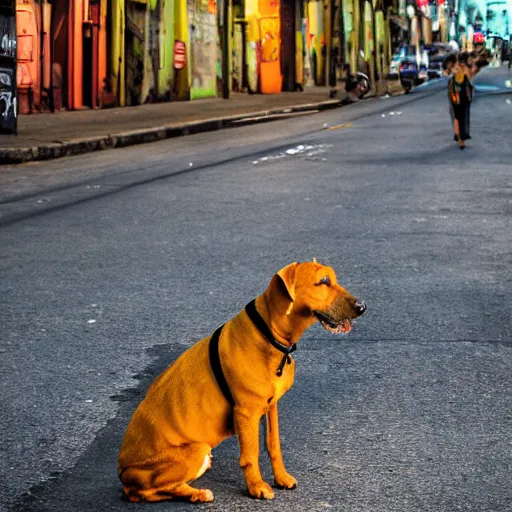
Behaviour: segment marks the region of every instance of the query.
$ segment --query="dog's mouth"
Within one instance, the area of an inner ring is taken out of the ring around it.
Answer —
[[[348,319],[344,319],[340,321],[336,321],[329,317],[324,313],[316,311],[314,313],[324,329],[334,334],[346,334],[350,332],[352,328],[352,322]]]

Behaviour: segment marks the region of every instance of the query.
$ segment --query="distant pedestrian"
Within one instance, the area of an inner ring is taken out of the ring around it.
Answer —
[[[468,66],[468,53],[460,53],[456,70],[448,83],[448,95],[450,103],[454,134],[454,139],[458,144],[461,150],[465,148],[465,141],[471,138],[469,131],[470,115],[470,107],[473,95],[473,87],[470,80],[470,70]]]
[[[469,73],[470,79],[472,79],[477,73],[479,69],[477,64],[477,60],[478,61],[476,52],[470,52],[468,56],[468,62],[467,62]]]
[[[443,75],[450,77],[452,73],[457,61],[456,55],[454,54],[449,54],[444,60],[442,64],[443,71]]]

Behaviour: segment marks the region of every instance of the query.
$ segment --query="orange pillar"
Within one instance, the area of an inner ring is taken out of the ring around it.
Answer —
[[[280,59],[281,55],[280,4],[279,0],[258,0],[259,13],[261,17],[260,22],[261,59],[260,68],[260,91],[265,94],[274,93],[280,93],[282,89],[282,80]]]
[[[73,24],[74,14],[73,12],[74,4],[70,2],[68,9],[68,50],[67,57],[68,61],[67,68],[67,106],[68,110],[73,110],[74,106],[73,81],[74,72],[73,67],[73,46],[74,40],[73,33],[74,35]]]
[[[43,51],[43,80],[42,78],[43,87],[49,91],[51,83],[51,53],[50,49],[51,45],[51,19],[52,5],[46,1],[42,2],[43,17],[42,24],[44,32]]]
[[[69,50],[68,54],[69,62],[68,68],[69,86],[69,104],[70,108],[75,110],[83,108],[83,38],[82,27],[84,8],[83,0],[73,0],[70,3],[70,11]]]

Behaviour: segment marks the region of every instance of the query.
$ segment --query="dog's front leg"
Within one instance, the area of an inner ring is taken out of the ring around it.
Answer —
[[[274,499],[274,494],[270,486],[263,480],[259,465],[259,423],[261,416],[235,406],[234,411],[234,420],[236,433],[239,441],[240,449],[240,465],[243,470],[248,490],[250,495],[255,498],[262,499]]]
[[[295,489],[297,485],[297,480],[287,472],[284,465],[280,443],[278,417],[278,412],[277,403],[273,403],[270,407],[266,415],[266,442],[271,461],[276,486],[288,489]]]

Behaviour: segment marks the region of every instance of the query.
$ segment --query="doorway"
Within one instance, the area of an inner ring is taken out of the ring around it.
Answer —
[[[126,106],[137,105],[142,104],[142,88],[144,75],[144,32],[146,11],[145,5],[130,1],[126,6],[125,45],[125,58]]]
[[[51,35],[52,55],[52,82],[54,110],[59,111],[64,110],[69,108],[68,99],[68,71],[69,23],[69,4],[68,0],[53,0],[52,9]]]
[[[281,0],[281,73],[283,78],[282,87],[282,91],[296,91],[296,71],[295,67],[296,63],[295,24],[295,0]]]

